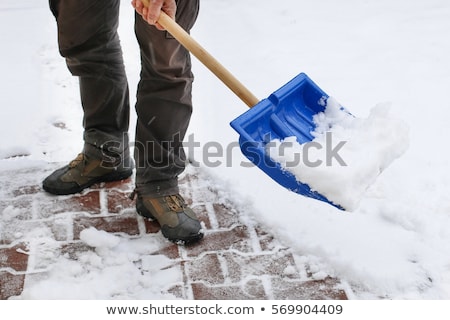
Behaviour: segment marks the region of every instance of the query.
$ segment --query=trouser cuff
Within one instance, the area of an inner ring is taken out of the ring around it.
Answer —
[[[151,197],[159,197],[178,194],[179,192],[178,180],[176,177],[175,179],[155,181],[153,182],[142,184],[136,184],[136,190],[140,196]]]
[[[129,148],[127,147],[123,150],[113,150],[106,148],[100,148],[96,146],[86,142],[85,141],[83,149],[83,153],[89,158],[94,159],[98,159],[102,160],[102,166],[109,168],[124,169],[134,169],[134,164],[130,156]]]

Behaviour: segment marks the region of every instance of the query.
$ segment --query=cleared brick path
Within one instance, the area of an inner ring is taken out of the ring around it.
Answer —
[[[183,177],[181,184],[182,192],[205,226],[205,237],[200,243],[190,246],[178,246],[167,241],[160,241],[161,245],[153,254],[164,255],[178,265],[184,283],[167,284],[167,292],[179,298],[199,300],[212,299],[347,299],[338,279],[328,278],[321,280],[313,280],[307,267],[295,265],[296,260],[290,250],[271,235],[269,231],[257,226],[247,224],[240,220],[239,208],[233,207],[233,199],[223,199],[208,179],[202,179],[197,171],[191,168]],[[61,252],[75,258],[77,252],[91,249],[79,240],[80,233],[84,228],[92,227],[112,233],[122,233],[137,237],[143,234],[161,237],[157,223],[147,221],[136,215],[133,202],[128,197],[133,188],[132,178],[121,182],[97,185],[79,195],[59,197],[49,195],[42,191],[38,181],[52,170],[39,167],[8,171],[0,171],[3,186],[1,190],[0,209],[0,300],[21,294],[27,276],[46,271],[35,263],[29,264],[32,255],[35,261],[37,253],[25,243],[20,241],[20,234],[32,230],[33,226],[46,225],[55,241],[61,241],[64,245],[56,246]],[[64,215],[64,221],[70,220],[71,228],[67,228],[67,223],[57,224],[57,215]],[[14,212],[14,219],[8,219],[9,212]]]

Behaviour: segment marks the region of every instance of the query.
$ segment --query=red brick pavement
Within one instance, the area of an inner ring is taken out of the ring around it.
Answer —
[[[217,192],[209,182],[200,178],[195,170],[189,170],[182,180],[181,185],[183,193],[205,227],[205,237],[200,243],[190,246],[178,246],[166,240],[154,254],[161,254],[173,260],[173,265],[179,265],[184,285],[177,284],[167,284],[167,293],[171,293],[178,298],[199,300],[210,299],[304,299],[348,299],[338,279],[328,278],[321,280],[314,280],[305,266],[298,266],[290,249],[284,246],[267,231],[258,226],[250,225],[240,220],[239,208],[234,208],[232,200],[217,196]],[[22,233],[32,229],[33,225],[44,224],[50,229],[54,240],[64,242],[57,250],[74,257],[76,252],[90,250],[88,246],[79,241],[80,232],[85,228],[92,227],[112,233],[122,233],[137,237],[143,233],[161,238],[158,223],[146,221],[136,215],[133,202],[128,197],[134,185],[131,179],[120,182],[97,185],[83,193],[72,196],[56,197],[45,194],[38,184],[27,184],[27,179],[23,179],[26,184],[19,186],[13,183],[5,183],[6,188],[0,201],[0,213],[6,221],[9,212],[14,211],[14,219],[23,226]],[[0,299],[6,299],[21,294],[27,275],[38,272],[28,268],[29,250],[26,243],[20,242],[20,230],[8,230],[8,223],[4,223],[3,229],[0,229]],[[68,229],[65,224],[60,224],[52,218],[62,216],[71,220],[72,228]],[[20,171],[7,175],[18,177],[30,174],[28,170]]]

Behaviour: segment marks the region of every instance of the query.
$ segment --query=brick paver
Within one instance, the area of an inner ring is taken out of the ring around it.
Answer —
[[[168,283],[165,290],[178,298],[199,300],[212,299],[346,299],[346,293],[341,289],[339,279],[329,278],[315,281],[304,267],[296,265],[293,253],[263,228],[242,222],[239,217],[239,208],[234,207],[232,199],[225,200],[217,195],[216,190],[199,174],[199,170],[191,168],[183,177],[180,187],[188,202],[199,217],[205,229],[205,237],[200,243],[190,246],[178,246],[167,241],[160,241],[160,246],[151,254],[166,256],[181,273],[184,284]],[[134,238],[144,234],[162,238],[157,223],[145,220],[136,215],[133,201],[128,197],[133,188],[133,180],[96,185],[81,194],[58,197],[45,194],[35,180],[26,178],[33,170],[19,170],[11,175],[22,178],[23,184],[6,183],[0,202],[0,212],[3,224],[0,230],[0,299],[7,299],[21,293],[27,276],[45,271],[44,261],[40,266],[38,256],[34,258],[32,266],[29,265],[30,249],[34,256],[40,255],[26,244],[19,241],[22,233],[30,232],[34,226],[44,226],[50,230],[54,241],[62,243],[54,249],[75,260],[78,253],[93,249],[79,241],[81,230],[91,227],[111,233],[120,233]],[[48,174],[40,168],[42,177]]]

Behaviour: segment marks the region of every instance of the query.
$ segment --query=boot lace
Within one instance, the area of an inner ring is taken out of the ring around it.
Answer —
[[[73,168],[77,166],[84,161],[85,158],[83,153],[79,153],[81,154],[78,154],[76,158],[69,163],[69,168]]]
[[[168,205],[171,210],[176,212],[181,211],[184,209],[185,205],[184,199],[178,194],[176,195],[174,195],[166,196],[165,199]]]
[[[185,201],[181,195],[179,194],[175,194],[177,195],[173,195],[165,196],[164,199],[171,210],[176,212],[183,211],[186,206]],[[138,191],[136,187],[129,196],[129,200],[134,200],[139,191]]]

